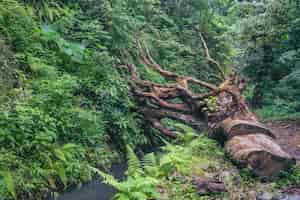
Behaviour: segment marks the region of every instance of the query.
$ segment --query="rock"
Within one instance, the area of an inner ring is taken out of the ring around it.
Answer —
[[[256,196],[256,199],[259,200],[272,200],[273,196],[273,194],[268,192],[260,191],[259,191]]]
[[[278,195],[274,195],[272,199],[273,200],[289,200],[289,197],[287,195],[283,194],[276,194]]]
[[[268,192],[261,191],[259,192],[258,192],[256,196],[256,200],[300,200],[300,195],[294,194],[275,194]],[[250,198],[248,199],[250,200]]]
[[[197,192],[198,194],[213,193],[226,192],[227,190],[224,183],[220,181],[204,177],[193,177],[193,183],[197,188]]]
[[[289,197],[287,195],[283,194],[276,194],[278,195],[274,195],[272,199],[273,200],[289,200]]]
[[[233,176],[232,180],[232,184],[236,186],[240,185],[241,181],[240,177],[236,175],[234,176]]]
[[[286,200],[300,200],[300,195],[297,195],[297,194],[288,195],[288,198]],[[285,200],[285,199],[284,199]]]
[[[232,169],[234,170],[225,171],[221,172],[218,176],[218,178],[219,180],[224,182],[226,183],[230,182],[233,184],[231,185],[237,186],[239,185],[241,181],[240,178],[238,170],[236,170]]]

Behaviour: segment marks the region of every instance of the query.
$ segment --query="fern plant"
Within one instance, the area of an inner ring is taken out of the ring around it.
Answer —
[[[63,2],[65,1],[46,0],[39,1],[33,0],[24,0],[24,3],[28,5],[33,8],[35,12],[39,17],[42,21],[48,21],[52,22],[59,18],[63,16],[67,16],[71,15],[71,10],[66,7],[67,1]]]
[[[11,172],[9,171],[3,171],[1,172],[0,170],[0,176],[2,176],[4,181],[4,183],[9,194],[9,195],[13,197],[13,199],[17,199],[16,188],[13,176]],[[1,178],[0,180],[1,182]]]
[[[126,172],[127,178],[125,181],[121,182],[119,181],[109,174],[103,172],[95,168],[91,168],[103,178],[103,182],[112,186],[119,191],[113,198],[115,200],[139,200],[156,199],[159,197],[159,193],[156,191],[159,181],[154,177],[149,175],[147,172],[153,172],[155,164],[155,159],[153,154],[150,154],[143,159],[143,161],[140,161],[134,152],[130,147],[127,147],[128,169]]]
[[[163,173],[164,175],[168,175],[176,171],[181,173],[184,174],[188,174],[190,170],[190,168],[189,168],[192,164],[192,156],[185,147],[177,145],[167,144],[163,149],[165,153],[165,155],[161,157],[160,162],[160,169]]]

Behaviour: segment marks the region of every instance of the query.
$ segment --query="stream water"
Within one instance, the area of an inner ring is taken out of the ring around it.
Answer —
[[[77,189],[76,188],[72,188],[59,196],[58,198],[51,198],[48,200],[111,200],[114,195],[116,194],[116,190],[110,186],[106,184],[102,183],[100,177],[99,177],[90,182],[85,184],[81,187]],[[127,163],[128,162],[124,161],[116,164],[112,164],[112,166],[110,170],[111,175],[120,180],[124,179],[124,174],[127,168]],[[159,146],[147,146],[143,148],[140,148],[136,155],[140,158],[141,158],[147,153],[153,152],[157,153],[161,151]]]
[[[68,191],[60,195],[56,200],[109,200],[113,197],[116,192],[116,190],[110,186],[103,183],[102,183],[100,178],[97,178],[92,181],[83,185],[83,186],[77,189],[70,189],[70,191]],[[119,179],[122,179],[127,168],[127,166],[126,162],[124,162],[117,164],[113,164],[111,170],[111,174],[115,177]],[[54,200],[54,198],[53,198],[49,200]]]

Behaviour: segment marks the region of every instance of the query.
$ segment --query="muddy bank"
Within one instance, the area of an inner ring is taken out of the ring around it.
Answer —
[[[286,121],[271,121],[267,122],[268,127],[272,129],[274,132],[276,136],[277,141],[284,151],[288,152],[288,153],[296,159],[298,164],[300,164],[300,121],[298,120],[290,120]]]

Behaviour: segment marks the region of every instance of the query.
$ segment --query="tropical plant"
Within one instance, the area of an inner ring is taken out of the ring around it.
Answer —
[[[273,117],[278,111],[278,101],[283,102],[285,106],[289,104],[287,113],[281,116],[286,117],[295,113],[299,112],[299,104],[297,105],[298,94],[297,89],[299,81],[298,70],[299,72],[299,33],[298,35],[300,16],[298,10],[300,5],[295,1],[288,1],[280,0],[278,1],[269,0],[265,1],[250,1],[237,3],[232,9],[233,13],[237,17],[237,21],[233,28],[234,32],[236,33],[235,37],[239,38],[237,46],[242,50],[240,55],[238,64],[242,72],[249,77],[250,81],[254,84],[253,98],[250,101],[254,107],[263,110],[262,106],[266,106],[266,110],[272,110],[275,112],[264,115],[266,117]],[[280,112],[284,112],[284,107]]]
[[[160,196],[157,191],[158,180],[146,173],[150,167],[154,167],[153,158],[152,156],[145,157],[143,162],[141,162],[130,147],[127,147],[128,166],[128,170],[126,172],[127,177],[126,180],[121,182],[117,180],[112,176],[101,171],[96,169],[94,169],[104,180],[104,182],[112,186],[118,190],[118,193],[112,198],[118,200],[139,200],[156,199]]]
[[[43,21],[47,21],[52,22],[63,16],[73,15],[72,14],[72,10],[70,10],[67,6],[70,1],[66,0],[62,1],[52,0],[44,0],[40,1],[32,0],[18,0],[22,3],[23,3],[33,9],[37,16]]]

